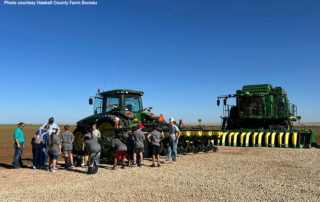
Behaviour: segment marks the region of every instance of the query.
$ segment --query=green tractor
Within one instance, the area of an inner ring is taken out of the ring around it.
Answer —
[[[310,148],[315,142],[315,131],[299,130],[295,130],[293,124],[296,121],[301,119],[301,117],[297,115],[297,106],[290,103],[286,91],[280,87],[273,88],[271,84],[262,84],[260,85],[249,85],[243,86],[242,90],[237,90],[235,94],[231,94],[218,97],[217,104],[219,107],[220,103],[220,99],[223,99],[223,112],[221,134],[221,145],[246,146],[262,146],[260,145],[275,147],[273,146],[298,147],[305,147]],[[231,106],[227,104],[227,100],[231,98],[236,98],[236,105]]]
[[[77,122],[77,126],[74,132],[75,138],[73,148],[76,153],[81,153],[82,147],[82,139],[86,131],[86,127],[94,125],[92,124],[97,124],[97,128],[100,132],[103,139],[107,140],[103,142],[110,142],[109,138],[115,136],[116,131],[115,128],[128,128],[131,130],[135,130],[138,123],[142,123],[145,127],[144,132],[152,132],[154,125],[160,128],[166,126],[166,123],[163,119],[162,115],[159,117],[150,112],[152,109],[152,107],[147,108],[143,108],[142,101],[142,97],[144,92],[135,90],[123,89],[118,89],[109,91],[101,92],[99,88],[96,95],[89,98],[89,104],[94,106],[93,109],[93,115],[85,118]],[[116,116],[121,121],[115,121]]]

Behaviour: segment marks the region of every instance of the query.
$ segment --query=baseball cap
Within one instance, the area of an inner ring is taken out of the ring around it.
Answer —
[[[54,122],[54,118],[52,117],[50,117],[49,120],[49,122]]]
[[[137,126],[138,130],[140,128],[146,128],[141,124],[139,123]]]
[[[120,121],[121,120],[117,117],[113,120],[116,122]]]
[[[174,122],[174,118],[169,118],[169,122]]]

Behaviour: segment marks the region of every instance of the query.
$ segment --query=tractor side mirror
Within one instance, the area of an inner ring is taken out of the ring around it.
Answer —
[[[227,103],[227,99],[224,99],[224,105],[228,104]]]
[[[92,105],[93,103],[93,99],[91,97],[89,100],[89,105]]]
[[[220,104],[220,100],[217,100],[217,106],[221,105]]]

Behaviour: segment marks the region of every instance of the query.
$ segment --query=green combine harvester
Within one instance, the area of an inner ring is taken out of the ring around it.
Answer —
[[[315,132],[310,130],[296,130],[294,127],[293,122],[300,121],[301,117],[297,115],[297,106],[290,103],[287,94],[283,88],[279,87],[274,88],[269,84],[264,84],[260,85],[249,85],[243,86],[242,90],[237,90],[235,94],[226,95],[218,97],[217,103],[218,107],[223,98],[223,110],[222,125],[220,133],[218,135],[220,139],[217,145],[226,146],[249,146],[256,147],[254,146],[276,147],[309,148],[316,145],[315,140]],[[236,98],[236,105],[231,106],[227,104],[227,99]]]

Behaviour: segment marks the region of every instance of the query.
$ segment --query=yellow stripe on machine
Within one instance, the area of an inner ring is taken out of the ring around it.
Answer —
[[[252,146],[255,147],[256,143],[256,138],[258,134],[258,132],[254,132],[253,136],[252,137]]]
[[[236,132],[234,135],[234,137],[233,146],[237,146],[237,137],[239,133],[240,132]]]
[[[232,138],[234,134],[234,132],[231,132],[228,137],[228,146],[231,146]]]
[[[278,136],[278,147],[281,147],[282,145],[282,139],[284,132],[280,132]]]
[[[269,145],[269,137],[271,133],[272,132],[267,132],[265,136],[265,146],[268,147]]]
[[[297,144],[297,139],[298,133],[296,132],[294,132],[292,136],[292,143],[294,148],[296,148]]]
[[[202,135],[202,131],[194,131],[194,136],[201,137]]]
[[[222,136],[223,132],[219,131],[215,131],[214,133],[217,137],[218,135],[217,145],[220,145],[220,140],[221,138],[220,137]]]
[[[242,132],[240,136],[240,146],[243,146],[244,142],[244,137],[246,134],[246,132]]]
[[[249,143],[251,132],[248,132],[246,135],[245,147],[248,147],[249,145]]]
[[[225,146],[225,141],[226,135],[230,132],[224,132],[222,136],[221,146]]]
[[[169,138],[170,136],[169,132],[164,132],[164,134],[165,138]]]
[[[276,132],[273,132],[271,136],[271,147],[274,147],[275,145],[275,140]]]
[[[284,145],[285,143],[285,148],[288,148],[289,146],[289,140],[290,132],[286,132],[285,137],[285,141]]]
[[[182,131],[182,132],[181,136],[186,137],[190,137],[191,135],[191,131]]]
[[[262,139],[262,135],[263,137],[264,132],[260,132],[258,136],[258,147],[261,147],[262,143],[261,145]]]
[[[212,136],[212,133],[214,132],[210,131],[204,131],[203,134],[204,136],[208,137]]]

